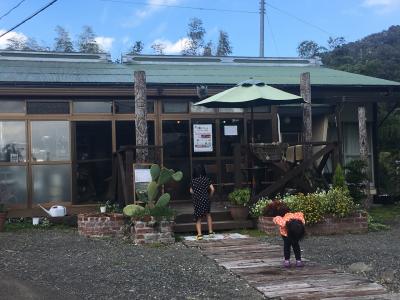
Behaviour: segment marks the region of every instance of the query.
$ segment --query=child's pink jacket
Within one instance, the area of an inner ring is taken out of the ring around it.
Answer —
[[[274,218],[273,217],[273,222],[278,225],[280,226],[280,234],[283,236],[287,237],[286,222],[292,219],[295,219],[301,221],[304,225],[305,223],[304,216],[302,212],[296,212],[294,213],[287,213],[283,216],[285,217],[278,216]]]

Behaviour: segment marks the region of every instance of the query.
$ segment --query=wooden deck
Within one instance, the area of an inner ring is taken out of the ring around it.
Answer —
[[[383,286],[358,276],[346,273],[305,260],[306,267],[300,268],[292,267],[288,269],[282,268],[282,247],[265,243],[253,238],[246,238],[242,239],[231,239],[199,241],[187,241],[183,242],[189,247],[198,247],[203,254],[225,268],[229,270],[248,282],[268,299],[356,299],[398,299],[399,295],[389,295]]]

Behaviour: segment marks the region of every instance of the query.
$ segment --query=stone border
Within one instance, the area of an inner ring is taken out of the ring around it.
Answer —
[[[78,214],[78,234],[88,237],[119,237],[123,236],[124,232],[125,224],[125,218],[123,214],[109,213],[91,213],[87,214]]]
[[[136,244],[149,244],[156,243],[169,244],[173,244],[175,241],[173,227],[175,223],[174,221],[151,221],[147,222],[141,221],[133,221],[131,229],[131,237],[132,241]]]
[[[309,235],[330,235],[334,234],[355,233],[364,233],[368,231],[368,214],[365,212],[356,212],[351,215],[343,218],[338,218],[331,216],[326,216],[323,221],[319,223],[306,226],[306,233]],[[262,231],[269,235],[280,235],[278,226],[273,223],[273,217],[261,216],[258,220],[257,228]]]

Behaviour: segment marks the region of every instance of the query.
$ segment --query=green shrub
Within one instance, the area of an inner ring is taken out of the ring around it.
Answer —
[[[0,213],[6,212],[6,209],[4,204],[2,203],[0,203]]]
[[[230,202],[234,205],[242,206],[246,207],[248,204],[250,200],[251,193],[249,188],[244,188],[240,189],[236,189],[228,195],[228,198]]]
[[[257,218],[263,215],[264,209],[268,204],[272,202],[272,200],[267,198],[261,198],[252,206],[250,210],[250,214],[254,217]]]
[[[335,169],[335,170],[332,182],[334,188],[340,188],[347,189],[347,186],[345,180],[345,174],[343,169],[339,163]]]
[[[366,187],[364,183],[368,181],[368,175],[366,174],[367,164],[364,160],[353,160],[345,166],[346,174],[345,176],[351,196],[356,203],[361,204],[363,200],[366,196],[365,191]]]
[[[355,205],[351,197],[347,188],[332,188],[326,193],[326,197],[324,203],[325,214],[331,214],[336,217],[344,217],[348,215],[354,211]]]

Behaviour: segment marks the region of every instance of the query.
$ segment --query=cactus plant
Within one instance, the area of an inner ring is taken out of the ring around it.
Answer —
[[[123,210],[124,215],[131,217],[143,211],[144,211],[144,207],[143,207],[139,205],[132,204],[125,206]]]
[[[147,189],[148,195],[148,207],[154,207],[154,203],[156,199],[160,192],[160,188],[165,184],[172,180],[178,182],[183,178],[183,173],[180,171],[175,172],[174,170],[163,167],[161,169],[157,164],[153,164],[150,169],[151,176],[153,181],[149,184]],[[156,205],[158,207],[167,206],[170,200],[170,195],[167,193],[163,193],[159,198]]]

